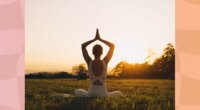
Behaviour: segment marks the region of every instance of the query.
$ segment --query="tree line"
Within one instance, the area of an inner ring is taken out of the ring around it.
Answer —
[[[168,43],[164,49],[162,55],[154,60],[154,61],[151,65],[149,62],[139,63],[134,63],[134,64],[124,61],[119,62],[110,72],[110,73],[108,76],[108,78],[130,78],[149,79],[175,79],[175,51],[174,46],[170,43]],[[47,72],[42,72],[35,74],[36,73],[28,74],[27,73],[26,78],[68,78],[87,79],[88,77],[87,72],[88,72],[87,68],[85,64],[81,64],[74,66],[72,69],[72,73],[64,72],[59,72],[52,74],[51,74]]]
[[[147,62],[141,63],[137,63],[133,64],[123,61],[117,64],[113,70],[112,71],[113,75],[120,78],[146,78],[170,79],[175,79],[175,51],[174,47],[170,42],[168,45],[167,43],[166,49],[165,47],[161,56],[155,59],[155,61],[151,64],[150,64]]]

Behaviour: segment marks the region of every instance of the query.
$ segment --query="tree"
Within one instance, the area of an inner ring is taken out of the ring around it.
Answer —
[[[175,51],[174,46],[170,43],[168,43],[166,47],[163,51],[162,55],[154,61],[153,66],[154,71],[159,72],[161,74],[162,74],[163,79],[164,78],[168,78],[173,79],[175,78]]]
[[[156,52],[155,54],[154,50],[150,49],[148,49],[148,54],[145,59],[146,62],[150,64],[154,62],[153,61],[156,57]]]
[[[163,67],[165,68],[163,68],[165,72],[169,74],[168,76],[170,79],[174,79],[175,77],[175,51],[174,46],[170,43],[168,43],[166,48],[164,49],[163,54],[161,57],[162,57],[163,61]]]
[[[133,64],[123,61],[117,64],[113,70],[112,69],[112,74],[118,77],[123,78],[149,78],[170,79],[174,79],[175,77],[175,51],[174,46],[170,43],[168,43],[166,47],[163,50],[163,52],[161,56],[155,59],[152,65],[149,59],[154,55],[153,52],[154,51],[150,51],[148,56],[146,62],[142,63],[137,63]]]
[[[87,75],[88,71],[85,64],[78,64],[80,65],[73,66],[72,69],[72,73],[76,74],[78,80],[82,80],[87,79],[88,76]]]

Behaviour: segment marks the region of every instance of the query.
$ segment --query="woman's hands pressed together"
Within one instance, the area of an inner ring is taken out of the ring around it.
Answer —
[[[101,40],[98,28],[96,32],[95,40]]]

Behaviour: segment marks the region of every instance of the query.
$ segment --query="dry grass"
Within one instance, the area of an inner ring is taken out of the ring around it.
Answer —
[[[86,98],[78,97],[74,96],[74,90],[78,88],[82,88],[87,90],[89,82],[89,80],[78,81],[75,79],[37,79],[26,79],[26,110],[175,110],[175,80],[138,80],[140,79],[132,80],[107,80],[107,85],[108,91],[113,91],[118,90],[123,91],[124,97],[119,97],[113,98],[109,97],[103,98]],[[57,94],[72,94],[72,97],[51,97]]]

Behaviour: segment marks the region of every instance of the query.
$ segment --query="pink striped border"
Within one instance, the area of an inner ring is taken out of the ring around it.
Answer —
[[[25,95],[24,88],[24,1],[22,0],[1,0],[0,3],[0,55],[0,110],[24,110],[24,93]]]

